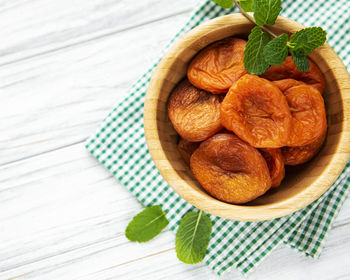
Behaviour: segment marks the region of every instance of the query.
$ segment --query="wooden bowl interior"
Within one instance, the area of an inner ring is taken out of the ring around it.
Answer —
[[[152,78],[146,98],[145,109],[145,127],[147,142],[152,156],[160,172],[168,182],[181,196],[194,205],[199,208],[222,217],[240,220],[254,220],[271,219],[291,213],[307,205],[319,196],[330,186],[346,163],[349,151],[346,151],[346,157],[340,157],[338,153],[342,142],[344,137],[344,99],[340,93],[341,83],[348,81],[348,77],[344,75],[344,81],[339,80],[337,76],[337,70],[344,71],[344,66],[339,63],[339,59],[330,47],[326,45],[313,52],[310,58],[318,65],[325,77],[326,85],[324,96],[327,111],[328,129],[326,141],[320,153],[311,161],[303,165],[287,169],[287,175],[282,184],[279,188],[269,191],[258,199],[244,205],[234,205],[219,201],[211,196],[201,187],[192,174],[189,167],[184,163],[177,150],[178,135],[172,126],[167,113],[167,100],[175,85],[186,76],[187,67],[192,58],[203,48],[213,42],[231,36],[236,36],[246,38],[253,25],[239,15],[230,15],[213,26],[209,24],[197,34],[197,30],[192,31],[176,44],[162,60]],[[286,32],[294,33],[303,26],[292,21],[284,19],[279,19],[273,31],[277,33]],[[318,184],[323,191],[310,193],[309,187],[317,188]],[[328,176],[333,166],[334,168],[333,176]],[[332,164],[337,164],[337,168]]]

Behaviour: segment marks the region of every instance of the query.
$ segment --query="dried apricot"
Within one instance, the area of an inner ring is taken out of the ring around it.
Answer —
[[[308,145],[314,142],[326,133],[327,125],[326,115],[324,101],[320,93],[314,88],[308,85],[298,85],[290,88],[284,92],[292,115],[292,131],[287,146],[303,146]]]
[[[187,76],[191,83],[197,87],[215,94],[226,93],[233,83],[246,73],[243,62],[244,52],[246,41],[238,38],[229,37],[214,43],[202,50],[191,62],[188,68]]]
[[[312,124],[306,125],[307,120],[307,116],[303,117],[306,119],[301,118],[300,113],[297,114],[298,111],[305,113],[307,104],[316,104],[319,109],[315,111],[316,116],[313,117],[320,120],[321,125],[320,132],[322,135],[318,138],[309,144],[295,147],[287,147],[283,148],[284,154],[286,154],[286,161],[293,163],[288,165],[294,165],[305,162],[311,159],[312,157],[318,150],[324,141],[326,125],[325,118],[325,112],[322,108],[324,107],[324,103],[323,99],[318,92],[316,92],[313,88],[306,84],[302,82],[292,79],[282,79],[284,80],[272,81],[282,92],[286,94],[288,103],[294,103],[289,105],[291,105],[292,116],[299,115],[299,122],[293,119],[293,123],[294,127],[299,126],[300,122],[305,125],[305,130],[307,130],[307,127],[313,126]],[[292,88],[299,86],[304,86],[298,90],[289,90]],[[310,95],[312,96],[306,96],[308,91],[315,92]],[[301,135],[294,135],[292,138],[298,138]],[[304,90],[304,94],[296,93],[301,91]],[[291,142],[293,143],[295,141],[291,138]],[[309,136],[304,135],[306,139]],[[317,114],[320,114],[318,119]]]
[[[181,156],[188,165],[190,164],[190,158],[194,151],[199,147],[200,143],[198,142],[192,142],[188,141],[185,139],[181,138],[178,143],[177,148]]]
[[[322,93],[325,87],[325,80],[322,73],[318,67],[309,59],[308,59],[310,66],[308,72],[300,72],[297,68],[291,56],[288,56],[286,60],[284,61],[282,65],[278,66],[272,65],[262,76],[262,77],[272,81],[280,80],[289,78],[301,81],[312,86],[316,89],[321,93]]]
[[[223,97],[219,95],[214,95],[199,89],[190,84],[190,82],[186,79],[177,85],[170,96],[168,103],[168,115],[175,129],[180,135],[183,138],[192,142],[197,142],[205,140],[223,128],[220,122],[220,102],[222,101]]]
[[[271,186],[271,180],[266,162],[258,150],[243,141],[233,134],[223,133],[219,133],[201,143],[199,147],[192,155],[190,161],[191,170],[198,181],[208,193],[222,201],[239,204],[248,202],[264,194]]]
[[[266,149],[261,149],[260,151],[266,162],[269,169],[271,179],[272,183],[271,187],[274,188],[280,186],[281,183],[285,175],[285,169],[281,149],[276,149],[264,148]]]
[[[287,145],[290,136],[292,124],[292,116],[286,98],[283,94],[273,83],[269,81],[254,75],[247,74],[242,77],[232,86],[221,104],[220,110],[221,112],[221,122],[227,129],[232,131],[243,140],[247,142],[251,145],[258,148],[278,148]]]
[[[277,86],[283,93],[287,90],[295,86],[304,85],[305,85],[305,83],[292,79],[285,79],[281,80],[273,81],[273,84]]]
[[[310,160],[319,152],[320,148],[321,148],[326,136],[326,132],[322,136],[312,143],[308,145],[304,146],[294,147],[284,147],[281,149],[282,151],[283,160],[286,165],[295,165],[302,164]]]

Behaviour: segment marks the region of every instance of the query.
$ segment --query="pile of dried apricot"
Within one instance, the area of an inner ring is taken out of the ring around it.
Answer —
[[[296,165],[305,163],[314,157],[321,148],[326,137],[327,125],[325,106],[322,95],[325,85],[324,77],[318,67],[311,60],[308,72],[299,72],[290,56],[281,66],[271,66],[262,76],[248,74],[244,68],[243,59],[246,40],[231,37],[211,44],[196,55],[188,67],[187,77],[175,87],[168,101],[168,114],[173,126],[180,136],[178,147],[179,153],[190,167],[196,179],[208,193],[220,200],[230,203],[240,204],[248,202],[266,193],[269,189],[279,187],[285,176],[285,165]]]

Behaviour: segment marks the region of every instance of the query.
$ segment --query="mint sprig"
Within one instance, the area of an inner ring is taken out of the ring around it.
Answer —
[[[288,49],[287,45],[288,39],[288,35],[286,34],[282,34],[269,42],[264,48],[263,53],[264,58],[266,62],[267,63],[271,65],[281,65],[285,60],[288,55]]]
[[[269,67],[269,63],[265,60],[264,55],[264,49],[271,39],[269,35],[263,32],[260,27],[256,26],[252,30],[248,38],[248,41],[245,48],[244,55],[244,59],[243,59],[245,67],[248,73],[253,74],[259,75],[264,73]]]
[[[241,7],[247,12],[253,12],[253,8],[254,0],[241,0],[239,1],[238,1]]]
[[[309,55],[312,51],[318,47],[322,46],[326,40],[327,36],[327,33],[320,27],[309,27],[311,28],[306,28],[299,31],[292,35],[291,34],[290,41],[290,45],[293,50],[298,50],[299,52],[302,51],[304,55]]]
[[[281,0],[255,0],[253,4],[254,17],[256,22],[256,24],[261,25],[267,24],[269,25],[273,25],[282,9],[281,2]]]
[[[260,28],[254,27],[249,35],[244,56],[244,63],[247,73],[261,75],[268,69],[270,65],[281,65],[285,60],[289,52],[299,71],[304,72],[308,71],[309,67],[309,63],[307,57],[311,52],[325,43],[327,34],[321,27],[313,27],[302,29],[291,36],[288,42],[288,34],[281,34],[279,37],[264,25],[273,25],[282,9],[281,0],[212,0],[225,8],[231,8],[234,3],[245,17]],[[254,12],[254,18],[246,12]]]
[[[298,53],[294,51],[291,51],[291,53],[293,60],[295,63],[297,67],[300,72],[304,72],[308,71],[310,64],[309,66],[309,62],[306,56],[302,54]]]
[[[212,223],[210,218],[201,211],[191,211],[182,216],[176,236],[175,248],[176,246],[176,252],[179,260],[185,263],[192,264],[202,261],[205,256],[209,241],[212,229]],[[142,242],[146,242],[152,239],[160,233],[169,223],[166,217],[166,213],[162,211],[161,206],[150,206],[135,216],[128,225],[125,232],[126,237],[131,241]]]
[[[229,8],[233,7],[233,0],[213,0],[214,2],[223,8]]]
[[[209,241],[212,229],[212,223],[209,217],[202,212],[191,211],[185,214],[182,219],[179,226],[176,236],[176,251],[178,259],[186,263],[190,264],[194,264],[202,261],[205,256]]]
[[[152,239],[156,236],[167,226],[168,222],[167,218],[165,217],[166,213],[162,211],[161,206],[152,206],[147,208],[135,216],[132,220],[128,225],[125,232],[126,237],[131,241],[142,242],[146,242]]]

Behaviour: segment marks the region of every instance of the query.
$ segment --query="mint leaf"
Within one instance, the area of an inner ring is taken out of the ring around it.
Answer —
[[[206,253],[207,248],[209,243],[209,239],[212,229],[212,223],[209,217],[201,211],[199,212],[192,211],[185,214],[182,219],[179,226],[176,236],[176,250],[177,256],[179,260],[185,263],[192,264],[202,261]]]
[[[263,52],[266,62],[272,65],[281,65],[285,60],[288,55],[288,49],[287,45],[288,39],[288,35],[286,34],[282,34],[276,38],[271,41],[264,47]]]
[[[253,8],[254,0],[240,0],[239,3],[240,5],[243,9],[244,10],[247,12],[253,12]]]
[[[233,7],[233,0],[212,0],[217,4],[221,6],[221,7],[227,9],[225,8],[229,8]]]
[[[327,32],[325,31],[320,27],[309,27],[311,28],[306,28],[299,31],[294,34],[290,36],[290,42],[293,46],[294,51],[298,50],[298,52],[303,52],[304,55],[309,55],[312,51],[318,47],[322,46],[325,42],[327,38]]]
[[[249,74],[254,74],[259,75],[265,72],[270,65],[266,61],[264,58],[263,49],[271,39],[269,35],[263,32],[260,27],[257,26],[252,29],[251,33],[248,38],[248,41],[245,48],[244,55],[244,60],[243,58],[245,68]]]
[[[282,9],[281,2],[281,0],[255,0],[253,5],[254,15],[255,20],[258,25],[262,25],[266,24],[271,25],[275,24],[275,22],[279,14]]]
[[[297,52],[293,51],[291,51],[292,56],[293,60],[295,63],[299,71],[303,72],[307,72],[309,68],[309,62],[306,56],[302,54],[298,54]]]
[[[168,222],[167,218],[165,216],[166,213],[162,211],[161,206],[152,206],[147,208],[135,216],[132,220],[128,225],[125,232],[126,237],[131,241],[145,242],[150,240],[156,236],[167,226]]]

